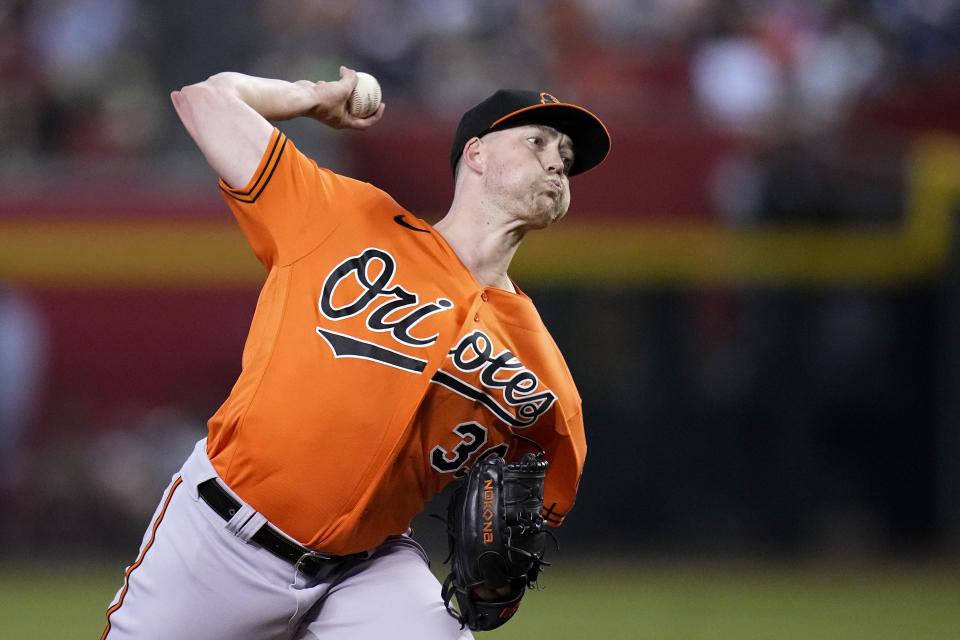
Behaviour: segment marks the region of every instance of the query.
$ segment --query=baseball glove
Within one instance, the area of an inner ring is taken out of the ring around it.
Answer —
[[[461,624],[475,631],[489,630],[501,626],[515,613],[527,588],[533,588],[542,567],[547,534],[542,511],[545,474],[548,463],[538,454],[526,453],[519,462],[507,463],[499,456],[479,461],[471,468],[449,504],[447,521],[450,552],[448,559],[451,571],[443,584],[441,593],[447,609]],[[459,611],[450,602],[455,595]]]

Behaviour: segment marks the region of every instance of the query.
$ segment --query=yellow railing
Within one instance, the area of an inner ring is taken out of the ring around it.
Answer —
[[[960,206],[960,142],[954,138],[927,137],[915,143],[907,161],[907,207],[902,223],[885,228],[861,227],[841,229],[789,226],[749,229],[728,229],[712,224],[595,226],[578,229],[559,227],[548,233],[528,236],[514,263],[514,274],[519,280],[536,279],[560,282],[710,285],[775,284],[824,285],[887,285],[928,278],[942,267],[950,244],[952,215]]]

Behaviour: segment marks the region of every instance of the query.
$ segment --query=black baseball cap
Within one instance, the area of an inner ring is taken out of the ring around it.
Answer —
[[[454,172],[465,145],[472,137],[480,137],[491,132],[529,124],[538,124],[552,127],[569,136],[574,144],[574,162],[569,172],[570,176],[584,172],[598,165],[609,152],[611,141],[607,129],[597,116],[580,106],[561,102],[549,93],[527,90],[500,90],[469,110],[461,118],[452,144],[450,159],[451,168]]]

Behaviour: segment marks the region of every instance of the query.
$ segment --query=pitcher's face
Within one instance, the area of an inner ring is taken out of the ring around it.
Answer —
[[[569,169],[573,162],[573,146],[570,137],[546,125],[523,125],[486,134],[482,140],[487,149],[483,179],[487,194],[500,206],[526,222],[530,228],[544,228],[561,219],[570,205]]]

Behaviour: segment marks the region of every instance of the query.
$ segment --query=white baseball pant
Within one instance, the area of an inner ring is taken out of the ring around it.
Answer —
[[[470,639],[472,635],[447,613],[441,600],[439,583],[430,570],[423,547],[407,536],[393,536],[367,553],[369,558],[346,564],[329,575],[311,579],[298,572],[292,564],[247,540],[266,520],[237,498],[242,506],[230,521],[223,520],[198,496],[197,485],[217,475],[207,457],[204,438],[197,445],[166,491],[144,536],[136,562],[127,569],[124,583],[111,604],[102,640],[190,638],[194,640],[248,639],[253,640],[301,640],[399,638],[426,640]]]

